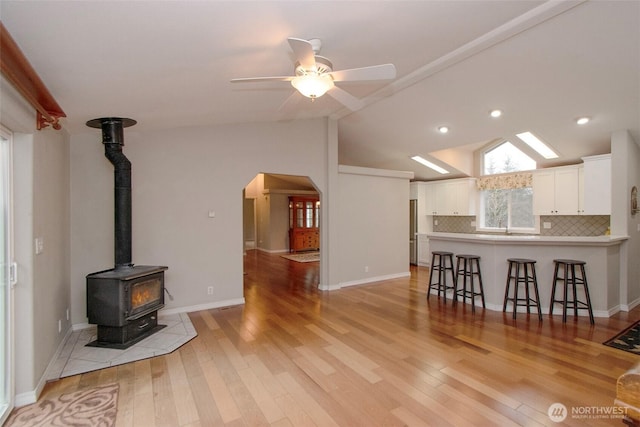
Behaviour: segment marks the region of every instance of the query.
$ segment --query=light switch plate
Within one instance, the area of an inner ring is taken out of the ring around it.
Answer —
[[[38,255],[42,253],[44,249],[44,244],[43,239],[42,237],[38,237],[36,238],[35,239],[35,254]]]

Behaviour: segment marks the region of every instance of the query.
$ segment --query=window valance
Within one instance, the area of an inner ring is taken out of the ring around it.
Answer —
[[[507,174],[484,176],[477,180],[477,189],[482,190],[509,189],[518,189],[532,186],[532,173],[515,173],[511,174]]]

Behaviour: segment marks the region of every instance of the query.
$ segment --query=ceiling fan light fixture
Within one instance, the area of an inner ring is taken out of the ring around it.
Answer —
[[[297,90],[304,96],[313,99],[321,97],[329,90],[334,87],[333,78],[327,74],[322,74],[308,73],[310,74],[299,75],[292,79],[291,84]]]

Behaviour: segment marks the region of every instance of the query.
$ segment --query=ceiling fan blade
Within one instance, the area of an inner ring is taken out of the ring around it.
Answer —
[[[357,98],[352,95],[346,91],[336,86],[335,86],[326,93],[342,104],[350,110],[355,111],[359,110],[364,107],[364,102]]]
[[[271,77],[259,77],[241,78],[237,78],[229,80],[233,83],[244,82],[252,82],[275,81],[289,81],[293,80],[294,76],[273,76]]]
[[[288,38],[288,41],[294,53],[296,59],[301,66],[306,70],[312,70],[316,68],[315,54],[313,50],[312,46],[310,42],[306,40],[295,38]]]
[[[392,64],[382,64],[384,65],[379,65],[359,68],[333,71],[333,72],[328,73],[333,77],[334,81],[356,81],[379,80],[387,80],[396,78],[396,67]]]
[[[289,114],[294,112],[302,97],[298,91],[294,90],[292,94],[282,103],[278,109],[278,113]]]

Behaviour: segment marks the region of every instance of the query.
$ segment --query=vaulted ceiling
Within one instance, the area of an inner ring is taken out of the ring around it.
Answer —
[[[640,2],[636,1],[336,1],[178,1],[1,1],[0,18],[67,115],[62,124],[72,133],[86,132],[85,121],[98,117],[119,116],[136,118],[139,130],[177,127],[299,119],[330,115],[339,120],[339,162],[348,165],[413,171],[418,179],[443,178],[409,159],[416,153],[448,168],[452,177],[473,173],[470,160],[474,149],[526,130],[536,133],[560,153],[560,159],[539,162],[543,165],[577,162],[581,156],[608,153],[611,133],[626,128],[640,144]],[[364,107],[352,112],[327,95],[313,102],[299,95],[280,109],[294,91],[288,83],[230,83],[231,78],[293,74],[293,57],[286,37],[322,39],[321,54],[331,60],[336,70],[388,63],[396,64],[397,79],[385,82],[340,84],[341,88],[364,100]],[[503,110],[503,117],[493,120],[487,113],[494,108]],[[580,116],[590,116],[592,122],[580,127],[574,122]],[[446,135],[436,131],[441,124],[451,128]]]

